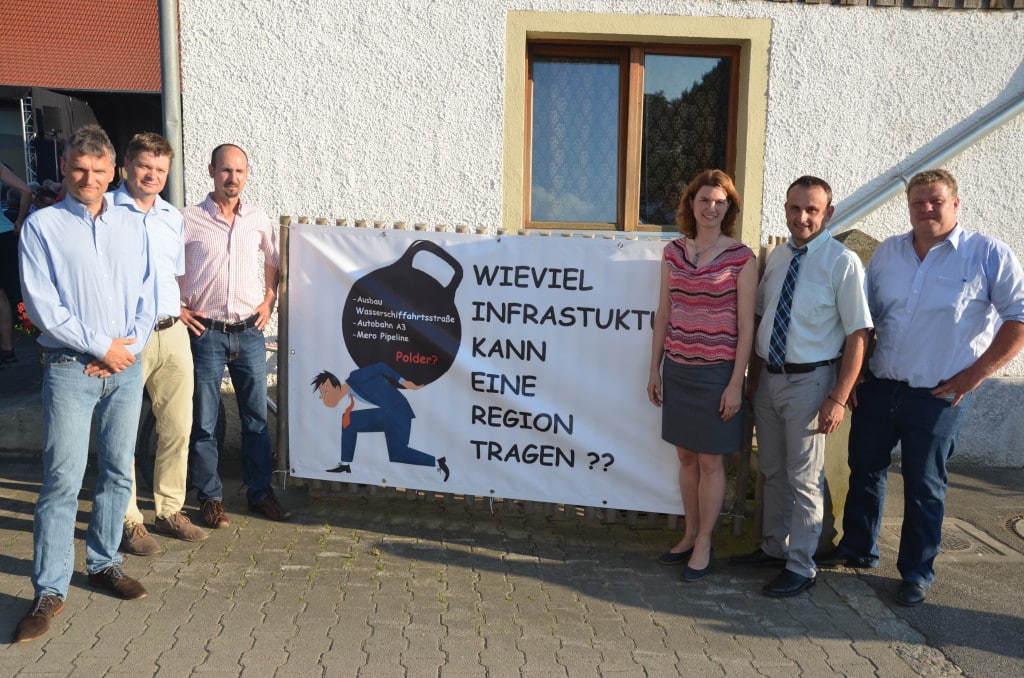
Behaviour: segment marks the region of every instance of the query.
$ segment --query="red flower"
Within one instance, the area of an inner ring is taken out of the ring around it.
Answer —
[[[14,328],[30,336],[38,335],[40,332],[31,321],[26,311],[24,302],[19,302],[17,309],[18,316]]]

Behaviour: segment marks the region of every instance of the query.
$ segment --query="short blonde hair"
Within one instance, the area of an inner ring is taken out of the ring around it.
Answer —
[[[906,193],[908,198],[912,189],[918,186],[926,186],[934,184],[942,184],[948,187],[951,199],[958,197],[958,185],[954,176],[946,170],[942,169],[928,169],[920,172],[914,175],[909,181],[906,189]]]
[[[146,152],[158,157],[163,156],[167,156],[173,160],[174,154],[173,148],[167,139],[157,133],[149,132],[142,132],[134,135],[128,144],[125,155],[125,164],[130,162],[141,153]]]

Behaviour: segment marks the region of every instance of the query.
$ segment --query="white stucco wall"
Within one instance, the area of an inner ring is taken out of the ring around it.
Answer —
[[[502,219],[505,12],[519,10],[768,18],[772,20],[765,157],[762,239],[785,232],[781,206],[786,185],[800,173],[820,174],[834,186],[840,213],[845,199],[863,194],[915,156],[934,149],[946,137],[999,102],[1024,94],[1024,12],[915,10],[841,7],[735,0],[378,0],[370,4],[329,0],[188,0],[181,3],[184,154],[187,202],[200,201],[211,184],[205,170],[211,148],[228,140],[247,148],[253,166],[246,197],[274,214],[377,219],[497,228]],[[1024,191],[1021,187],[1024,121],[1022,116],[946,164],[961,183],[962,222],[1004,239],[1024,259]],[[908,229],[904,200],[897,196],[858,226],[878,239]],[[1024,357],[1005,370],[1008,376],[1024,378]],[[1004,419],[1019,419],[1021,402],[1012,400]]]

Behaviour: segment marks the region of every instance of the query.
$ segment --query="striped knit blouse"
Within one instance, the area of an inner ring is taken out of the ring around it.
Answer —
[[[737,280],[742,267],[755,256],[751,249],[742,243],[734,242],[728,246],[706,266],[698,269],[686,257],[685,238],[677,238],[664,247],[664,256],[669,272],[670,309],[667,334],[664,346],[667,357],[678,363],[687,364],[710,364],[735,359],[737,339]]]

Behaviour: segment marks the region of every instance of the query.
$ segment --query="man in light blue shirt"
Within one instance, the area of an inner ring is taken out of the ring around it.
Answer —
[[[186,481],[193,401],[193,364],[187,328],[180,321],[180,296],[177,277],[184,274],[184,223],[181,213],[158,195],[165,187],[174,153],[170,143],[158,133],[146,132],[134,135],[127,147],[125,157],[125,181],[110,197],[115,205],[128,211],[145,226],[157,284],[157,319],[154,331],[141,354],[143,379],[156,421],[156,448],[153,461],[152,484],[155,513],[154,531],[183,540],[193,542],[207,539],[207,533],[192,523],[182,510],[187,492]],[[133,483],[131,496],[125,518],[121,550],[134,555],[146,556],[161,552],[160,546],[147,530],[137,502],[137,483]]]
[[[78,499],[87,462],[92,419],[96,416],[98,469],[93,505],[86,537],[86,563],[89,584],[130,600],[147,595],[143,585],[121,572],[119,549],[122,523],[131,490],[131,473],[143,386],[140,354],[154,326],[156,295],[143,224],[122,208],[115,207],[104,194],[114,175],[115,152],[105,132],[94,124],[77,129],[68,141],[61,162],[68,193],[60,204],[33,213],[25,222],[20,243],[23,295],[30,320],[42,330],[43,364],[42,405],[44,419],[43,476],[34,518],[33,604],[16,628],[17,643],[37,639],[48,631],[51,618],[62,611],[74,568],[75,553],[73,545]]]
[[[946,462],[953,453],[973,391],[988,377],[1011,360],[1024,346],[1024,271],[1009,247],[996,239],[962,228],[958,223],[959,200],[956,179],[946,170],[927,170],[911,178],[907,191],[912,232],[889,238],[878,247],[868,268],[868,292],[877,338],[867,380],[857,388],[849,445],[850,487],[845,506],[842,538],[836,554],[851,567],[876,567],[879,559],[877,540],[881,522],[887,473],[896,444],[901,447],[905,510],[897,565],[903,580],[895,598],[900,605],[913,606],[922,603],[935,577],[934,560],[939,551],[947,483]]]

